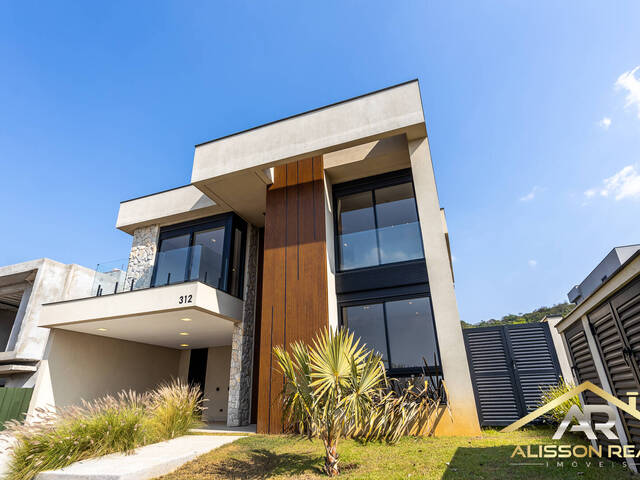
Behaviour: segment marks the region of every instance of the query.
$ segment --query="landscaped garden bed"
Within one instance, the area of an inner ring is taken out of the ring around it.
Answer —
[[[580,459],[576,466],[572,466],[572,459],[564,459],[562,468],[549,459],[549,465],[512,465],[523,460],[510,458],[516,445],[537,445],[555,443],[551,438],[554,430],[547,428],[530,428],[506,434],[493,430],[485,430],[479,437],[404,437],[395,446],[382,442],[362,442],[346,439],[342,440],[340,448],[341,473],[339,478],[370,480],[416,479],[425,480],[437,479],[492,480],[499,479],[532,480],[579,478],[583,480],[608,478],[629,479],[633,476],[619,464],[604,459],[602,468],[594,458],[590,467],[585,465],[588,459]],[[325,452],[321,440],[308,441],[299,437],[252,435],[206,454],[183,466],[174,473],[161,477],[162,480],[229,480],[233,479],[254,480],[281,479],[318,480],[328,478],[322,469]],[[582,443],[577,438],[566,435],[560,443]]]
[[[200,418],[203,408],[200,390],[177,381],[172,381],[142,395],[131,391],[55,411],[39,411],[38,418],[26,423],[15,421],[8,422],[6,433],[12,439],[10,463],[8,469],[7,480],[32,480],[40,472],[60,469],[81,460],[99,457],[114,453],[132,453],[136,448],[172,439],[184,435],[194,427],[201,425]]]

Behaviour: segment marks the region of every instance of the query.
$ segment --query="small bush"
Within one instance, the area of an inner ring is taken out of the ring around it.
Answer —
[[[139,394],[131,391],[70,407],[60,409],[56,412],[40,410],[36,421],[25,424],[14,421],[7,423],[7,432],[15,438],[7,480],[32,480],[39,472],[62,468],[80,460],[118,452],[129,453],[138,447],[183,435],[200,424],[199,416],[202,411],[202,398],[199,390],[176,380],[162,385],[149,393]]]
[[[548,386],[540,387],[541,393],[541,397],[539,402],[539,406],[543,406],[568,392],[575,387],[575,385],[565,381],[562,377],[557,384]],[[546,414],[545,418],[551,423],[559,425],[573,405],[581,406],[580,401],[578,396],[574,396],[560,404],[560,405]]]
[[[191,429],[201,424],[200,419],[203,409],[200,391],[186,384],[176,383],[163,385],[149,393],[150,416],[148,422],[149,432],[156,438],[161,440],[174,438],[183,435]]]

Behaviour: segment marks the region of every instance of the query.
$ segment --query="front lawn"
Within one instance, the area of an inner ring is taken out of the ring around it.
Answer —
[[[500,433],[494,430],[486,430],[478,437],[403,438],[397,445],[391,446],[377,442],[367,444],[351,440],[342,441],[339,445],[341,474],[338,478],[351,479],[507,479],[558,479],[563,478],[600,479],[606,476],[618,479],[633,478],[620,464],[604,460],[601,468],[594,459],[591,466],[587,466],[584,459],[580,459],[577,466],[571,466],[571,460],[564,460],[564,467],[557,467],[555,461],[549,461],[549,466],[510,465],[524,460],[510,458],[515,445],[531,445],[551,443],[552,430],[543,428],[532,428],[508,434]],[[255,435],[246,437],[202,456],[169,475],[163,476],[161,480],[274,479],[328,479],[321,471],[324,453],[320,441],[311,442],[296,437]],[[569,436],[561,443],[569,443]]]

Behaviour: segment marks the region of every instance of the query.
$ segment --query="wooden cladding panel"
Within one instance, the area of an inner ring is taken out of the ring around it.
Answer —
[[[283,381],[271,352],[274,346],[287,345],[298,340],[309,342],[319,330],[328,325],[324,186],[322,158],[314,157],[274,168],[274,184],[267,191],[264,245],[264,259],[260,348],[261,354],[259,371],[257,431],[261,433],[279,433],[283,432],[280,399]]]

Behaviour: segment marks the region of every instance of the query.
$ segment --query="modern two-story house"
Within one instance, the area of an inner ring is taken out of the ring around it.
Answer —
[[[202,385],[209,402],[206,419],[234,426],[256,423],[258,432],[282,432],[279,395],[283,384],[271,354],[273,347],[297,340],[310,341],[322,327],[348,327],[382,355],[390,376],[406,377],[420,373],[428,360],[430,373],[445,379],[453,420],[446,415],[435,430],[437,434],[473,434],[480,431],[454,291],[454,283],[444,211],[439,206],[418,82],[412,81],[197,145],[190,185],[122,202],[115,227],[133,236],[129,259],[116,268],[101,268],[83,298],[44,304],[39,326],[52,330],[45,359],[48,374],[40,377],[36,403],[62,405],[128,388],[143,390],[174,376]]]

